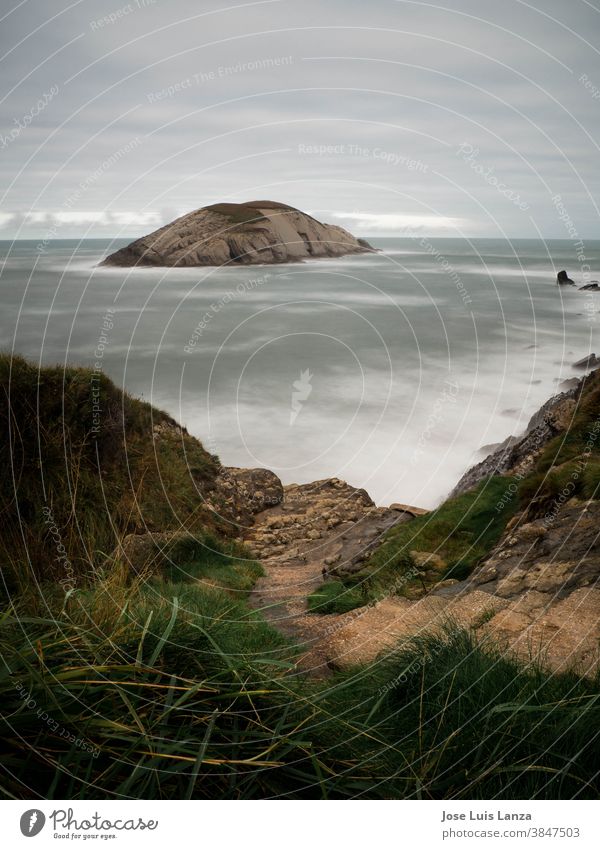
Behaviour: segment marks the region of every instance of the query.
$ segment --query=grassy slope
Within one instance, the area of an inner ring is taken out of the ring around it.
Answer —
[[[215,528],[213,518],[203,506],[202,495],[218,472],[219,462],[185,431],[177,433],[177,424],[166,414],[120,390],[103,374],[98,379],[100,423],[98,432],[94,434],[92,372],[86,369],[58,367],[39,369],[19,357],[12,359],[0,355],[0,463],[5,473],[0,477],[0,562],[9,585],[15,587],[33,571],[35,579],[59,575],[64,566],[57,559],[57,544],[63,544],[75,574],[84,574],[95,568],[102,553],[110,553],[120,537],[127,533],[158,530]],[[153,439],[153,427],[162,427],[160,437]],[[53,524],[59,534],[50,532]]]
[[[443,638],[418,640],[373,667],[342,675],[323,686],[286,675],[295,653],[283,638],[222,592],[167,583],[154,598],[146,587],[138,598],[129,595],[127,609],[111,620],[100,616],[98,602],[68,611],[55,621],[27,623],[28,637],[15,640],[15,621],[7,617],[0,623],[2,719],[0,793],[25,798],[33,793],[52,798],[140,797],[145,798],[263,798],[267,797],[320,798],[492,798],[596,798],[600,788],[597,775],[599,702],[597,683],[568,676],[548,676],[477,645],[469,633],[454,631]]]

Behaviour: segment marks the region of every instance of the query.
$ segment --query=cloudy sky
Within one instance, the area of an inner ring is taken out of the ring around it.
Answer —
[[[503,0],[455,0],[439,4],[400,0],[267,0],[233,5],[215,0],[22,0],[0,12],[1,67],[0,142],[0,237],[138,236],[189,210],[218,200],[279,199],[361,234],[399,235],[416,231],[439,236],[598,237],[600,105],[600,0]]]

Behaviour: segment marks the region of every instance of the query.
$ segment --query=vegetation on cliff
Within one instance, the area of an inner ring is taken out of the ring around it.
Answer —
[[[517,510],[523,511],[528,521],[542,517],[551,525],[559,508],[574,498],[597,499],[600,491],[600,369],[584,379],[570,404],[566,418],[563,409],[560,427],[553,420],[553,427],[545,432],[535,420],[529,437],[525,436],[521,442],[527,449],[514,452],[512,469],[508,466],[506,474],[488,476],[466,492],[451,497],[430,514],[391,529],[360,571],[326,582],[311,595],[308,603],[312,612],[326,614],[343,613],[393,594],[413,598],[447,579],[464,581],[491,552]],[[544,405],[552,415],[552,402]]]
[[[297,666],[300,650],[246,605],[247,594],[262,571],[205,503],[205,493],[212,497],[220,463],[168,416],[118,390],[108,379],[81,369],[38,369],[22,360],[0,359],[3,476],[0,533],[5,602],[0,621],[0,763],[0,793],[9,798],[396,798],[596,798],[600,789],[597,776],[599,699],[597,680],[570,675],[548,675],[535,664],[524,665],[474,637],[474,631],[450,627],[442,634],[412,639],[371,665],[340,672],[325,681],[306,679]],[[420,553],[442,552],[448,575],[470,569],[498,537],[510,511],[495,520],[496,479],[391,532],[383,548],[374,554],[363,577],[369,593],[379,592],[405,572],[404,551],[414,563]],[[184,531],[163,561],[135,569],[118,552],[123,535],[143,529]],[[102,427],[95,429],[96,381],[99,385]]]
[[[0,443],[0,463],[5,473],[0,477],[0,558],[9,587],[23,587],[24,579],[64,579],[66,569],[71,581],[91,574],[125,534],[158,530],[199,530],[207,528],[222,534],[226,529],[206,507],[205,498],[219,470],[219,462],[167,414],[117,388],[105,374],[82,368],[58,366],[39,369],[20,357],[0,356],[0,425],[3,437]]]

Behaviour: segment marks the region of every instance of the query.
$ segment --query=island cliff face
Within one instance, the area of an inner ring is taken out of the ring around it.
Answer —
[[[222,203],[198,209],[135,241],[107,257],[101,264],[105,266],[160,266],[164,267],[269,264],[300,261],[310,258],[338,257],[349,254],[375,251],[365,240],[357,239],[341,227],[325,224],[290,206],[272,201],[255,201],[240,204]]]

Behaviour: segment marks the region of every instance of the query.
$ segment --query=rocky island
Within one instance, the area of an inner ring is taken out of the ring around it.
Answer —
[[[255,201],[243,203],[218,203],[195,210],[120,249],[106,258],[100,265],[125,267],[142,266],[164,267],[269,264],[301,261],[310,258],[338,257],[350,254],[371,252],[375,250],[367,241],[357,238],[341,227],[322,223],[311,216],[283,203],[271,201]]]

